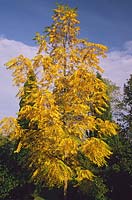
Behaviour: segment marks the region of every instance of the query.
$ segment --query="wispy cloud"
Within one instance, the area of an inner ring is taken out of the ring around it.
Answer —
[[[31,57],[30,58],[34,56],[36,52],[36,47],[29,46],[21,42],[5,39],[7,38],[0,37],[0,68],[1,66],[0,73],[0,103],[0,118],[11,115],[15,116],[15,115],[18,110],[18,102],[16,98],[15,98],[17,91],[17,89],[12,86],[12,84],[11,73],[5,69],[4,64],[12,58],[22,54],[27,57]],[[123,87],[123,85],[126,80],[132,72],[132,41],[130,41],[125,43],[122,49],[123,50],[113,50],[109,52],[107,58],[102,60],[101,61],[101,65],[104,69],[105,70],[104,75],[104,77],[108,78],[115,83],[120,86]]]

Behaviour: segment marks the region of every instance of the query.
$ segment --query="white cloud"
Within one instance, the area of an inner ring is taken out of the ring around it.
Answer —
[[[17,89],[12,86],[12,84],[11,73],[7,70],[5,69],[4,64],[12,58],[22,54],[27,57],[31,57],[30,58],[34,56],[36,52],[36,47],[32,47],[24,44],[21,42],[5,39],[7,38],[0,37],[0,67],[1,65],[0,74],[0,118],[11,115],[15,116],[15,115],[19,108],[17,98],[16,100],[15,96],[17,92]],[[105,71],[104,76],[108,78],[114,82],[118,85],[122,87],[126,80],[132,72],[132,41],[130,41],[125,43],[122,50],[113,50],[108,53],[108,57],[105,59],[101,60],[101,65]]]
[[[12,85],[11,73],[7,70],[5,69],[4,64],[12,58],[22,54],[27,57],[31,57],[35,55],[36,49],[36,47],[31,47],[24,44],[23,43],[12,40],[9,40],[2,37],[0,37],[0,95],[0,118],[1,118],[12,115],[15,116],[15,115],[18,110],[18,102],[16,98],[15,98],[17,91],[18,90],[14,87]]]
[[[132,41],[129,41],[124,44],[122,49],[120,50],[114,50],[110,51],[107,55],[107,58],[102,60],[101,63],[102,66],[105,71],[104,73],[104,77],[106,77],[113,81],[115,83],[122,88],[127,79],[129,79],[129,77],[132,72]]]

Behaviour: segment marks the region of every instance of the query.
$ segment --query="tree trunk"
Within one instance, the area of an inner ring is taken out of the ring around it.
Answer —
[[[64,185],[64,200],[67,200],[67,189],[68,185],[67,178],[65,176]]]

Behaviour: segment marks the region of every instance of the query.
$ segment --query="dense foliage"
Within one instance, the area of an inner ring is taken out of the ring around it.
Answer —
[[[35,39],[38,45],[38,51],[36,55],[33,59],[29,59],[21,55],[6,63],[7,68],[12,70],[14,84],[18,87],[18,96],[20,100],[20,107],[17,118],[6,118],[1,121],[0,126],[0,131],[3,135],[1,140],[0,165],[0,181],[1,185],[0,194],[1,199],[10,199],[14,200],[29,199],[43,199],[39,195],[48,199],[64,199],[72,199],[77,200],[81,199],[100,200],[114,199],[122,200],[123,194],[130,194],[129,189],[131,187],[132,169],[132,151],[130,139],[124,137],[126,132],[131,133],[131,108],[132,97],[131,93],[132,89],[132,75],[124,89],[124,104],[127,109],[124,116],[125,129],[121,129],[121,134],[117,137],[117,126],[112,119],[112,95],[117,88],[108,81],[103,79],[100,75],[103,71],[99,63],[99,58],[104,57],[107,49],[104,45],[93,43],[78,37],[79,31],[79,22],[76,9],[72,9],[67,6],[58,5],[54,12],[52,25],[46,28],[45,35],[41,35],[37,33]],[[123,191],[119,185],[124,176],[126,179],[124,187],[128,189],[126,193],[119,193],[118,189]]]

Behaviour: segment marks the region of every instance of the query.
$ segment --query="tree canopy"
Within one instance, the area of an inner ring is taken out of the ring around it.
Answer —
[[[27,148],[30,155],[27,162],[32,171],[32,177],[35,181],[51,187],[58,186],[56,187],[64,186],[64,195],[66,195],[67,185],[69,181],[73,180],[77,183],[85,179],[92,180],[94,176],[93,172],[80,161],[79,157],[80,153],[89,163],[91,162],[99,167],[106,164],[106,159],[112,154],[109,146],[103,141],[103,137],[107,135],[111,136],[116,134],[117,125],[109,120],[101,119],[100,117],[108,107],[109,98],[107,94],[107,86],[101,79],[96,76],[97,72],[102,73],[103,69],[100,67],[99,58],[104,57],[107,49],[104,45],[93,43],[78,37],[80,28],[78,27],[79,21],[77,18],[77,10],[64,5],[58,5],[52,17],[53,23],[45,31],[45,35],[41,35],[37,32],[35,39],[38,45],[38,51],[35,57],[30,59],[21,55],[13,59],[6,63],[7,68],[13,72],[13,82],[19,88],[18,96],[21,101],[21,107],[18,113],[18,117],[4,120],[1,123],[1,132],[10,134],[11,139],[19,141],[18,146],[15,152],[19,153],[22,148]],[[87,137],[86,131],[97,131],[97,137]],[[23,120],[27,123],[26,127],[22,125]]]

